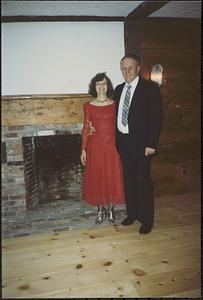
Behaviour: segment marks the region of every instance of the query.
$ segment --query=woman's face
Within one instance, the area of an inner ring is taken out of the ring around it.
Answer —
[[[107,82],[106,78],[105,78],[101,81],[97,81],[95,85],[95,87],[97,94],[98,95],[102,96],[102,95],[106,96],[107,90],[108,89]]]

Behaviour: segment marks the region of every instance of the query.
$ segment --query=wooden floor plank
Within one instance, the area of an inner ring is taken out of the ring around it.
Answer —
[[[154,228],[149,235],[138,235],[139,225],[136,221],[132,226],[124,226],[120,225],[99,227],[89,229],[59,232],[7,239],[2,240],[2,247],[3,294],[3,298],[24,298],[28,297],[43,298],[116,297],[124,298],[131,297],[201,297],[200,282],[200,259],[201,247],[200,234],[199,203],[197,195],[194,195],[194,202],[191,202],[192,196],[188,197],[178,196],[165,200],[159,199],[161,204],[158,209]],[[178,206],[178,211],[173,208]],[[171,202],[174,207],[170,208]],[[164,201],[166,207],[162,206]]]

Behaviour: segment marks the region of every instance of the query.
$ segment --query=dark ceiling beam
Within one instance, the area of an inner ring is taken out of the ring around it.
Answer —
[[[129,14],[125,19],[126,20],[136,20],[145,18],[152,14],[154,12],[158,10],[165,5],[172,1],[143,1],[143,3],[142,3]]]
[[[70,22],[80,22],[85,21],[83,22],[90,21],[97,21],[101,22],[106,21],[110,22],[125,21],[125,17],[115,16],[26,16],[20,15],[18,16],[3,16],[1,17],[1,21],[4,23],[17,22]]]

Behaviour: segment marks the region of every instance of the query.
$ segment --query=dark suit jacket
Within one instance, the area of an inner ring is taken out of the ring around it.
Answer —
[[[132,151],[136,154],[144,154],[145,147],[150,147],[156,149],[159,140],[162,124],[162,102],[161,97],[160,90],[158,86],[155,82],[148,81],[140,77],[136,88],[133,96],[129,112],[128,121],[129,128],[128,143]],[[118,112],[120,98],[125,82],[115,87],[114,98],[116,105],[116,115]],[[116,123],[116,145],[119,153],[122,147],[122,140],[120,132],[119,132]]]

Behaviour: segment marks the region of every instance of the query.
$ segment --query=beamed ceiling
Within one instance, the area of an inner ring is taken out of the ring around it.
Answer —
[[[173,18],[188,18],[201,19],[201,1],[56,1],[21,1],[23,0],[10,1],[4,0],[2,3],[2,22],[31,21],[96,21],[94,20],[103,21],[124,21],[126,18],[135,20],[148,17],[152,18],[156,17]]]

